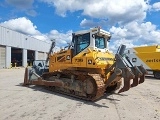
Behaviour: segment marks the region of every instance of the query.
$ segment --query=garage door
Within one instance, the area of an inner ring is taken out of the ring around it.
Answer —
[[[0,69],[3,68],[5,68],[5,64],[6,52],[6,48],[4,46],[0,46]]]
[[[38,52],[38,60],[45,60],[45,53],[41,52]]]

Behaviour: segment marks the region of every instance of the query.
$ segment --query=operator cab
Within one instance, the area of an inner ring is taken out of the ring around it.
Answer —
[[[110,33],[99,28],[93,28],[89,30],[87,30],[79,31],[75,33],[73,33],[72,42],[72,43],[74,47],[74,56],[78,54],[83,51],[87,51],[88,48],[92,49],[90,50],[95,50],[103,52],[105,52],[109,49],[107,49],[107,45],[111,37]]]

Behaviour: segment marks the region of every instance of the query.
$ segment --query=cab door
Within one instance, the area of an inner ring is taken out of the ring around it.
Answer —
[[[82,51],[90,45],[90,33],[84,33],[86,34],[74,35],[73,34],[73,38],[72,41],[74,46],[73,49],[73,57],[80,53]]]

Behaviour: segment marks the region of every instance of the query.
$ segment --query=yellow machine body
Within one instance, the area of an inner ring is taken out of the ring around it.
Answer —
[[[73,69],[78,70],[82,69],[87,71],[87,69],[92,70],[96,70],[98,74],[99,73],[103,75],[105,74],[105,70],[109,68],[112,64],[113,66],[115,56],[111,53],[107,52],[104,53],[97,50],[91,51],[89,48],[87,52],[82,52],[77,55],[73,57],[72,56],[72,50],[61,50],[60,52],[54,53],[54,54],[50,56],[49,68],[49,72],[52,72],[58,70],[69,69]]]

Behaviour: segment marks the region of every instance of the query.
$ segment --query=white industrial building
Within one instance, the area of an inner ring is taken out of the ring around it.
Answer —
[[[12,66],[21,66],[25,67],[32,64],[33,60],[37,60],[37,59],[41,60],[45,60],[47,56],[47,51],[48,53],[51,43],[52,42],[46,41],[42,41],[32,37],[26,35],[12,30],[4,27],[2,26],[0,26],[0,68],[10,68],[12,64]]]

